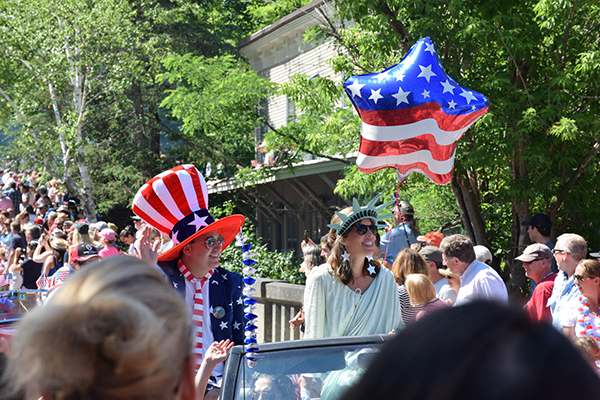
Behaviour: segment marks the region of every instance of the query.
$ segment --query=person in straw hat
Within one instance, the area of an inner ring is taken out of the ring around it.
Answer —
[[[219,266],[219,258],[222,251],[234,240],[244,224],[244,217],[240,215],[230,215],[215,221],[208,211],[208,194],[205,180],[201,173],[191,164],[178,166],[159,174],[142,186],[134,197],[132,211],[148,224],[140,240],[140,252],[142,257],[158,267],[186,301],[198,333],[194,350],[199,368],[202,357],[212,342],[230,339],[236,344],[244,343],[244,325],[242,293],[243,284],[241,275],[226,270]],[[170,236],[174,246],[158,256],[157,245],[152,245],[150,235],[152,227]],[[222,364],[213,369],[213,374],[218,380],[222,375],[223,368]]]

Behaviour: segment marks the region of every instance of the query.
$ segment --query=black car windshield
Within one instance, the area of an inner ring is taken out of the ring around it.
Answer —
[[[369,344],[289,349],[260,353],[259,358],[251,369],[246,362],[240,363],[236,384],[235,399],[242,400],[297,400],[320,399],[334,400],[339,398],[345,390],[360,378],[374,355],[378,352],[378,347],[383,343]]]

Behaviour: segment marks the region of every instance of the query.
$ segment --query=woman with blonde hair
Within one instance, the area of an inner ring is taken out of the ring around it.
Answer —
[[[194,360],[191,352],[193,333],[186,305],[161,274],[140,260],[119,256],[81,269],[70,278],[43,308],[38,308],[22,320],[14,338],[4,383],[8,389],[8,396],[21,396],[26,399],[62,400],[67,399],[152,399],[161,400],[202,398],[202,383],[194,387]],[[211,346],[204,358],[213,361],[215,354],[222,356],[230,346],[222,343]],[[198,389],[201,396],[195,397]]]
[[[435,289],[429,277],[423,274],[409,274],[405,280],[405,285],[410,297],[410,303],[414,306],[421,306],[422,310],[417,313],[416,320],[418,320],[424,316],[439,309],[445,308],[449,306],[447,303],[437,298]]]
[[[331,254],[325,264],[313,268],[307,278],[304,300],[304,306],[306,326],[305,338],[314,338],[344,336],[351,336],[388,333],[397,327],[399,322],[399,304],[395,297],[396,285],[393,275],[388,269],[382,268],[381,263],[373,254],[376,247],[376,233],[379,227],[376,222],[386,216],[379,216],[379,212],[390,203],[374,207],[379,195],[362,208],[354,198],[353,206],[336,213],[337,218],[329,225],[333,244]]]
[[[405,280],[408,275],[413,274],[423,274],[429,277],[429,267],[426,262],[418,252],[410,248],[405,248],[399,253],[394,262],[391,269],[396,279],[398,286],[398,295],[400,304],[402,321],[405,325],[410,325],[416,321],[416,316],[422,309],[421,305],[415,306],[411,305],[410,298],[405,286]]]
[[[76,244],[83,243],[91,244],[92,241],[89,235],[89,225],[84,222],[78,222],[73,225],[73,229],[72,244]]]

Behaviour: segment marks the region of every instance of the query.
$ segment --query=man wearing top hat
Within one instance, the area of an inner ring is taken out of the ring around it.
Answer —
[[[183,297],[190,308],[190,317],[198,333],[194,349],[197,359],[196,369],[200,366],[202,356],[213,341],[229,339],[236,344],[243,344],[244,332],[244,325],[242,293],[243,284],[241,275],[225,270],[219,266],[219,258],[221,253],[235,238],[243,226],[244,220],[243,215],[231,215],[215,221],[208,211],[208,195],[204,176],[192,165],[181,165],[156,176],[140,188],[133,201],[133,212],[147,223],[140,241],[140,248],[143,258],[153,261],[157,260],[157,266]],[[169,235],[173,242],[173,247],[156,257],[156,245],[153,249],[150,240],[151,227]],[[213,374],[218,380],[222,375],[223,367],[221,363],[213,370]]]

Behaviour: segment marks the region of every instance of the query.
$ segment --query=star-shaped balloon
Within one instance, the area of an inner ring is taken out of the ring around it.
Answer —
[[[471,125],[488,111],[489,101],[485,96],[466,88],[447,75],[439,59],[436,48],[429,38],[425,37],[417,42],[400,63],[382,72],[349,77],[345,83],[345,89],[362,120],[361,139],[357,167],[364,172],[369,173],[385,168],[396,168],[400,182],[414,171],[421,172],[438,184],[447,184],[451,179],[457,142]]]

